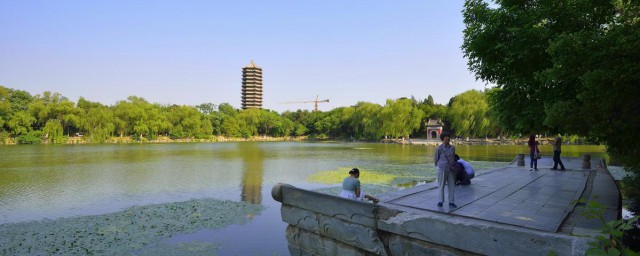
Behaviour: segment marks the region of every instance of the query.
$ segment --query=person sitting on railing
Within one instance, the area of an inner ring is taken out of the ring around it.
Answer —
[[[374,203],[378,203],[379,199],[370,195],[365,194],[361,189],[360,181],[359,180],[360,172],[358,168],[354,168],[348,172],[350,176],[346,177],[343,181],[342,187],[343,189],[341,193],[340,192],[340,197],[361,201],[365,199],[365,198],[374,202]]]

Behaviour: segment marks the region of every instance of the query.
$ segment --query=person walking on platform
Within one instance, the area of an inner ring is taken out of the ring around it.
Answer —
[[[454,159],[455,153],[455,147],[450,144],[450,134],[444,131],[440,136],[440,138],[443,143],[436,147],[434,157],[434,162],[437,172],[437,179],[439,187],[439,201],[436,206],[442,207],[444,200],[444,186],[447,185],[448,189],[448,196],[449,206],[455,208],[456,208],[454,195],[455,189],[455,176],[450,170],[452,163],[456,160]]]
[[[530,171],[534,171],[532,170],[538,171],[537,166],[537,161],[538,157],[536,155],[540,153],[539,146],[538,148],[539,143],[536,139],[536,135],[535,134],[531,134],[528,141],[528,145],[530,153]]]
[[[558,164],[560,165],[560,170],[564,171],[566,169],[565,168],[560,157],[561,151],[562,139],[560,136],[556,136],[555,140],[549,140],[550,144],[554,145],[553,146],[553,153],[554,151],[553,158],[554,164],[551,170],[557,170]]]

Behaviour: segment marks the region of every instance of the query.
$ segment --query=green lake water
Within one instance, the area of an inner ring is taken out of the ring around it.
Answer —
[[[436,177],[432,162],[435,146],[368,143],[244,142],[202,143],[95,145],[32,145],[0,146],[0,226],[63,218],[67,219],[116,213],[131,207],[209,199],[224,200],[262,205],[264,209],[243,224],[234,224],[214,229],[201,229],[184,233],[176,231],[152,246],[163,248],[195,241],[214,244],[215,253],[222,255],[288,255],[284,224],[281,220],[279,208],[280,204],[271,198],[270,191],[273,185],[280,182],[304,188],[330,191],[338,186],[351,167],[358,167],[362,172],[361,181],[373,194],[431,181]],[[513,160],[516,154],[527,152],[527,146],[469,146],[457,145],[457,152],[462,158],[472,163],[479,172],[507,164]],[[578,157],[586,153],[596,157],[606,157],[604,147],[564,145],[562,157]],[[551,156],[551,146],[542,146],[540,150]],[[367,180],[367,174],[375,178]]]

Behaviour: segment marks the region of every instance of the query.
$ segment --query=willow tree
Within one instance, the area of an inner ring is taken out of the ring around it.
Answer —
[[[404,98],[394,100],[388,99],[385,104],[380,113],[380,117],[383,123],[380,128],[385,136],[388,135],[394,138],[407,137],[415,130],[419,128],[422,120],[425,114],[418,107],[413,105],[411,100]]]
[[[451,101],[451,105],[449,109],[449,116],[452,128],[456,131],[456,134],[466,137],[469,136],[475,137],[482,136],[486,136],[489,131],[490,125],[488,114],[489,107],[484,93],[476,90],[470,90],[453,97]]]
[[[382,121],[380,117],[380,113],[383,107],[375,103],[363,102],[359,102],[354,106],[354,110],[351,116],[350,126],[354,129],[354,136],[359,139],[363,138],[370,139],[378,139],[382,136],[381,129]]]
[[[45,134],[45,138],[50,144],[62,143],[64,139],[64,135],[63,126],[60,120],[56,119],[51,119],[46,122],[46,123],[42,130]]]

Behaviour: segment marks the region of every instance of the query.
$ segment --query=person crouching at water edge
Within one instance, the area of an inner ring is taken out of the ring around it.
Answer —
[[[455,160],[461,164],[464,168],[464,172],[460,172],[456,177],[456,185],[470,185],[471,183],[471,178],[472,180],[475,176],[475,171],[471,165],[471,164],[460,158],[458,154],[455,154]]]
[[[365,194],[361,189],[361,185],[359,180],[360,172],[358,168],[354,168],[348,172],[350,176],[345,178],[342,185],[343,190],[340,194],[340,197],[361,201],[365,199],[365,198],[374,202],[374,203],[378,203],[379,199],[370,195]]]
[[[444,186],[447,185],[448,189],[448,194],[449,206],[454,208],[458,206],[455,205],[454,193],[455,189],[455,181],[456,177],[450,170],[452,164],[455,160],[455,147],[450,144],[450,134],[444,131],[440,136],[440,138],[443,143],[437,146],[435,150],[434,161],[436,167],[437,173],[437,179],[439,187],[439,201],[437,204],[438,207],[442,207],[444,200]]]

